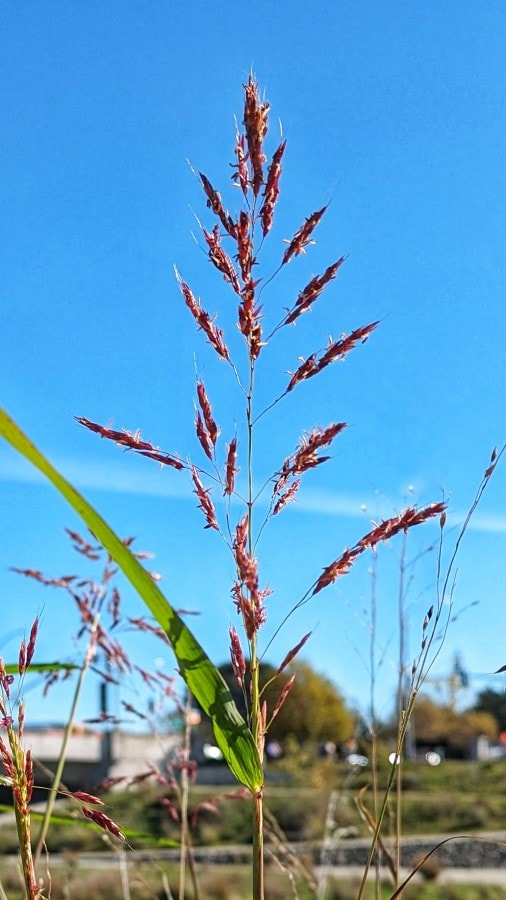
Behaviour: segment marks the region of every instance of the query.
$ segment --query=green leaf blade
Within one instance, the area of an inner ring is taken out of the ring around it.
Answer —
[[[20,429],[4,410],[0,408],[0,436],[41,472],[67,501],[101,543],[130,582],[167,635],[177,659],[181,675],[193,695],[211,720],[218,745],[234,776],[254,794],[261,790],[263,783],[263,773],[260,758],[253,735],[237,709],[226,683],[194,636],[138,561],[105,521],[85,499],[51,464]]]

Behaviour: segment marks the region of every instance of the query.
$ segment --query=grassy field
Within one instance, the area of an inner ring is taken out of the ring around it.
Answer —
[[[418,762],[406,764],[403,771],[402,827],[404,835],[490,831],[499,831],[506,827],[506,764],[501,762],[485,763],[447,761],[435,769]],[[369,782],[371,774],[367,770],[352,774],[336,764],[332,768],[318,767],[305,774],[300,783],[267,786],[266,807],[290,842],[323,840],[329,800],[333,795],[335,827],[343,836],[368,837],[368,829],[357,813],[356,800],[359,789]],[[230,799],[231,787],[209,787],[197,784],[191,787],[190,811],[194,818],[192,832],[195,846],[215,846],[227,844],[251,844],[251,804],[243,799]],[[142,832],[149,839],[131,841],[136,846],[153,846],[161,839],[179,840],[179,827],[160,802],[163,795],[159,788],[144,785],[137,789],[112,793],[105,797],[107,812],[122,828]],[[49,835],[48,846],[51,852],[97,851],[105,847],[102,832],[79,817],[74,808],[75,822],[71,825],[52,825]],[[6,820],[0,827],[0,854],[17,852],[17,836],[13,821]],[[395,815],[396,800],[393,796],[387,815],[387,833]],[[328,786],[308,787],[311,780],[321,784],[326,773]],[[370,790],[366,795],[366,802],[371,806]],[[386,778],[386,773],[380,774],[380,785]]]
[[[506,764],[497,763],[446,762],[435,769],[421,763],[405,765],[403,772],[403,833],[407,835],[470,833],[500,831],[506,827]],[[97,868],[78,859],[82,852],[109,850],[115,845],[100,830],[76,817],[75,824],[51,826],[48,839],[48,867],[51,871],[52,896],[78,899],[86,897],[139,899],[168,897],[167,883],[174,893],[177,883],[177,864],[164,861],[140,862],[135,852],[117,853]],[[369,779],[370,773],[362,770],[354,774],[339,766],[317,766],[292,783],[267,787],[266,805],[288,842],[319,842],[325,837],[325,821],[330,796],[335,797],[333,839],[346,841],[346,836],[367,837],[367,829],[359,817],[355,801],[358,791]],[[243,844],[247,854],[251,843],[251,811],[249,802],[225,797],[232,789],[194,785],[191,790],[190,808],[195,817],[192,833],[196,848]],[[144,785],[135,790],[115,792],[105,797],[107,813],[123,828],[145,833],[146,839],[132,837],[131,845],[139,851],[179,838],[179,830],[162,805],[160,789]],[[250,871],[247,865],[195,863],[203,898],[210,900],[242,900],[251,896]],[[498,900],[506,897],[506,887],[492,884],[441,884],[444,870],[436,881],[412,883],[403,895],[410,900]],[[7,817],[0,824],[0,881],[6,896],[11,900],[23,897],[16,864],[17,836],[13,821]],[[316,896],[300,878],[272,861],[268,865],[268,900],[292,896],[291,877],[296,879],[299,900]],[[339,879],[329,880],[325,900],[355,900],[358,882]],[[387,817],[386,832],[393,829],[396,802],[393,798]],[[391,888],[385,885],[381,899],[391,896]],[[329,783],[325,788],[320,785],[325,774]],[[367,898],[377,897],[372,886]],[[386,777],[386,771],[380,774],[380,786]],[[308,780],[317,783],[318,787],[308,786]],[[206,805],[212,800],[214,811]],[[187,897],[194,896],[189,887]]]
[[[457,762],[449,761],[436,768],[420,763],[405,764],[403,775],[402,813],[404,834],[423,834],[486,831],[496,831],[506,827],[506,764],[501,762],[489,763]],[[269,786],[266,791],[266,806],[290,841],[318,841],[323,838],[329,799],[334,791],[336,827],[350,836],[368,837],[368,829],[357,813],[356,799],[359,789],[370,782],[370,772],[363,771],[350,775],[349,771],[334,765],[333,770],[327,769],[327,786],[309,787],[306,783],[312,779],[321,785],[325,769],[302,778],[300,783]],[[230,789],[194,785],[191,791],[191,807],[197,812],[200,805],[222,794],[225,799],[216,801],[218,812],[203,811],[198,814],[194,828],[194,842],[198,845],[251,843],[251,816],[249,803],[224,797]],[[134,804],[130,793],[114,795],[109,799],[114,806],[117,820],[126,826],[134,827],[142,819],[146,829],[159,837],[166,836],[177,838],[178,829],[159,805],[156,793],[149,790],[139,793]],[[388,816],[393,819],[396,803],[394,796],[389,806]],[[386,771],[380,774],[380,785],[386,781]],[[369,790],[365,800],[371,805]]]
[[[75,857],[67,854],[61,866],[55,867],[51,871],[52,897],[76,900],[87,900],[91,897],[101,900],[124,900],[125,895],[134,900],[149,900],[170,896],[166,886],[177,897],[178,874],[176,865],[156,864],[131,864],[127,867],[118,859],[117,865],[101,869],[79,868]],[[251,900],[251,874],[247,866],[219,866],[201,865],[196,868],[202,900]],[[497,900],[505,900],[506,888],[499,885],[478,883],[473,883],[416,883],[405,889],[404,900]],[[315,893],[299,879],[293,884],[288,875],[272,865],[267,865],[267,895],[270,900],[282,900],[294,896],[292,887],[296,887],[299,900],[314,900]],[[325,896],[326,900],[356,900],[359,880],[336,878],[328,881]],[[1,884],[9,900],[23,900],[24,895],[15,866],[4,860],[0,865]],[[385,882],[379,898],[372,882],[367,888],[365,900],[388,900],[393,889]],[[185,896],[193,897],[190,886]]]

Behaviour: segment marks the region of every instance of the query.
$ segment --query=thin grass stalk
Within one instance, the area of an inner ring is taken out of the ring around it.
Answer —
[[[173,896],[172,894],[167,876],[165,872],[162,872],[161,878],[162,880],[162,888],[166,898],[166,900],[173,900]]]
[[[403,534],[399,567],[398,615],[399,639],[398,681],[397,694],[397,708],[398,722],[401,722],[404,708],[405,692],[404,688],[406,671],[406,655],[405,588],[406,551],[407,545],[407,535]],[[396,779],[396,812],[395,835],[395,853],[394,857],[396,877],[394,886],[398,888],[401,859],[402,811],[402,780],[403,756],[402,752],[397,760]]]
[[[261,790],[253,796],[253,897],[257,900],[264,900],[264,847],[263,822],[263,794]],[[252,724],[252,730],[259,749],[263,741],[260,705],[259,676],[259,669],[256,634],[252,636],[251,645]]]
[[[358,893],[357,900],[362,900],[366,886],[369,871],[373,863],[385,814],[387,809],[389,800],[395,780],[397,767],[395,761],[391,766],[384,794],[368,854],[368,855]],[[407,709],[402,717],[396,750],[395,749],[396,758],[401,755],[409,719],[412,714],[417,694],[415,691],[411,696]]]
[[[257,900],[264,900],[264,835],[263,812],[263,791],[257,791],[253,797],[253,897]],[[259,667],[257,633],[253,632],[250,643],[251,701],[251,727],[261,760],[263,759],[263,744],[264,740],[259,681]],[[254,383],[254,360],[250,353],[250,369],[246,411],[248,440],[247,454],[248,476],[248,552],[253,555],[253,493],[254,489],[253,480],[253,412],[252,408]]]
[[[324,871],[331,857],[331,849],[333,845],[333,831],[336,825],[335,817],[338,795],[338,791],[334,789],[330,792],[327,804],[325,818],[323,839],[320,846],[319,863],[319,870],[317,870],[316,900],[325,900],[329,878],[328,872]]]
[[[371,762],[373,807],[375,820],[377,819],[379,800],[378,775],[378,737],[376,707],[376,673],[377,669],[376,652],[377,617],[377,577],[378,557],[376,551],[373,551],[373,563],[371,577],[371,627],[370,650],[370,712],[371,722],[370,726],[371,742]],[[376,875],[375,886],[376,900],[379,900],[381,891],[380,872],[380,858],[378,853],[376,860]]]
[[[179,858],[179,867],[178,896],[179,900],[184,900],[186,879],[187,846],[188,832],[188,773],[186,768],[183,764],[181,772],[181,844]],[[188,730],[188,714],[190,701],[187,693],[187,697],[184,734],[184,746],[183,753],[185,754],[187,740],[186,737]]]
[[[181,846],[179,860],[179,877],[178,896],[179,900],[185,900],[186,872],[187,866],[190,874],[195,900],[199,900],[200,892],[194,862],[188,816],[189,806],[189,791],[190,781],[188,769],[185,763],[189,760],[190,754],[192,724],[191,719],[192,698],[191,693],[187,691],[187,698],[185,710],[185,720],[183,746],[183,766],[181,767],[180,784],[181,826]]]
[[[38,867],[46,839],[50,823],[61,782],[76,713],[83,688],[85,678],[94,655],[95,639],[100,619],[100,612],[96,612],[91,626],[89,638],[86,652],[76,685],[68,718],[64,730],[64,734],[59,756],[48,798],[34,856],[35,867]]]
[[[27,900],[46,900],[41,894],[39,886],[36,880],[34,860],[32,855],[31,842],[31,824],[29,811],[24,812],[20,809],[15,797],[14,807],[19,849],[22,863],[22,870],[26,893]]]
[[[263,830],[264,826],[263,821],[263,796],[262,792],[258,792],[254,797],[254,816],[253,847],[253,897],[257,900],[264,900],[264,841]]]
[[[119,865],[123,900],[131,900],[127,860],[125,850],[120,847],[119,854]]]
[[[440,518],[440,535],[437,568],[436,591],[437,597],[435,614],[432,606],[423,624],[423,631],[432,619],[432,629],[430,635],[424,636],[418,658],[413,664],[410,687],[405,708],[401,707],[399,713],[397,744],[395,751],[395,759],[391,767],[380,810],[376,823],[367,859],[356,900],[362,900],[369,871],[372,865],[390,795],[398,773],[398,762],[401,758],[419,690],[438,656],[449,625],[453,591],[450,582],[462,540],[485,489],[506,447],[504,444],[499,453],[493,450],[490,466],[486,471],[458,535],[445,576],[442,576],[442,559],[443,531],[446,520],[445,511]],[[448,595],[450,600],[449,609],[444,623],[442,641],[430,660],[429,658],[437,628],[442,616]],[[401,561],[401,581],[399,597],[400,610],[403,606],[405,563]],[[403,889],[403,884],[396,889],[394,896],[399,896]],[[401,654],[404,656],[404,646]]]

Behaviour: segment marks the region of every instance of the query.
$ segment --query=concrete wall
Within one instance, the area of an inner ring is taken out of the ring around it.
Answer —
[[[180,745],[180,735],[159,736],[150,734],[127,733],[118,731],[106,732],[95,732],[76,727],[69,741],[63,779],[64,784],[71,790],[92,790],[106,779],[119,777],[130,779],[147,771],[150,765],[163,769],[165,762],[173,757]],[[60,754],[64,735],[63,728],[50,727],[33,729],[26,728],[24,734],[24,746],[31,749],[35,767],[35,782],[39,785],[48,785]]]

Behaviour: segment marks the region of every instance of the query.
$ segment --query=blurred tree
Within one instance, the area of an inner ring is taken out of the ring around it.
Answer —
[[[295,674],[295,680],[281,708],[269,727],[267,741],[278,741],[282,744],[288,738],[295,739],[299,745],[309,742],[333,742],[338,746],[354,734],[355,726],[355,719],[337,688],[332,681],[316,671],[306,662],[295,661],[280,675],[276,677],[276,668],[268,664],[260,664],[260,682],[262,686],[274,679],[265,689],[262,697],[267,703],[267,721],[269,722],[283,689],[291,677]],[[245,700],[242,692],[234,677],[231,664],[227,663],[219,668],[230,689],[232,694],[243,715],[245,715]]]
[[[496,739],[498,730],[498,722],[490,712],[475,709],[459,712],[447,705],[439,705],[427,696],[420,696],[415,705],[414,719],[415,727],[415,737],[417,745],[439,745],[445,748],[448,755],[462,758],[468,756],[472,748],[473,743],[479,735],[485,735],[491,739]]]
[[[472,709],[478,712],[485,712],[494,716],[498,724],[500,732],[506,731],[506,693],[495,691],[491,689],[483,689],[478,695],[475,703]]]

